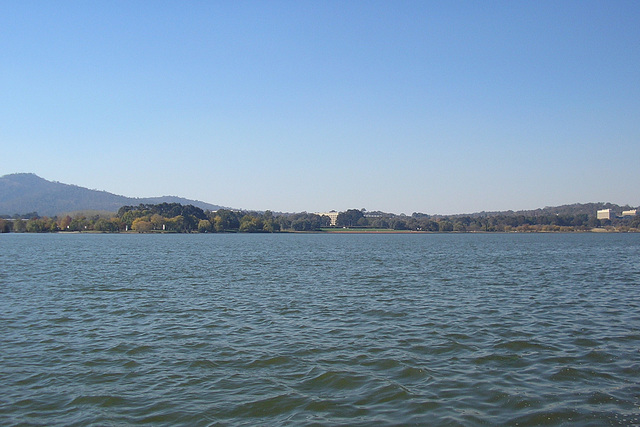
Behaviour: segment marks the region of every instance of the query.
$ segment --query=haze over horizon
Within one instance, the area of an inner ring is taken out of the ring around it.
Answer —
[[[27,172],[52,180],[131,197],[177,196],[241,209],[307,212],[363,208],[388,212],[445,214],[531,209],[564,204],[594,202],[640,205],[638,165],[640,150],[640,3],[632,1],[502,2],[212,2],[102,3],[25,1],[5,4],[0,19],[4,34],[0,41],[1,143],[0,175]]]

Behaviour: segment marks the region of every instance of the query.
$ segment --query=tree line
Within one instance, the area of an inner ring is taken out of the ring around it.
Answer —
[[[129,231],[146,233],[151,232],[202,233],[231,232],[266,233],[293,231],[297,232],[326,230],[332,225],[329,216],[310,213],[284,213],[241,211],[222,209],[215,211],[206,211],[192,205],[182,205],[178,203],[160,203],[121,207],[116,214],[108,217],[96,214],[54,217],[41,217],[32,212],[28,219],[16,218],[0,218],[0,232],[29,232],[36,233],[66,231],[123,232]],[[336,224],[338,228],[366,229],[380,229],[402,231],[433,232],[565,232],[588,231],[594,228],[603,227],[618,231],[640,231],[640,216],[636,216],[599,221],[596,216],[583,213],[573,214],[503,214],[436,216],[415,213],[410,216],[368,211],[361,209],[350,209],[338,214]]]
[[[91,215],[78,214],[72,217],[68,215],[59,217],[41,217],[34,213],[29,214],[29,218],[0,218],[0,232],[33,232],[37,233],[62,231],[75,232],[91,231],[98,232],[165,232],[188,233],[197,232],[201,233],[230,232],[270,233],[284,231],[315,231],[330,226],[330,217],[309,213],[280,214],[275,215],[270,211],[261,212],[239,211],[223,209],[212,212],[190,205],[182,205],[178,203],[163,203],[159,204],[142,204],[135,206],[122,206],[115,215],[108,217],[99,214]]]

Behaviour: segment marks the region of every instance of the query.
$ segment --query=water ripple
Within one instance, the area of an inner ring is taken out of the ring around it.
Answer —
[[[505,235],[322,235],[0,235],[2,271],[0,293],[0,424],[7,425],[421,425],[640,425],[640,265],[640,235]]]

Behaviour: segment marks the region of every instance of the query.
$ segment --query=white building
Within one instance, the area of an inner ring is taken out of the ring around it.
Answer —
[[[337,218],[339,213],[333,210],[329,212],[320,213],[316,213],[316,215],[324,216],[328,216],[331,220],[330,226],[335,226],[337,221]]]
[[[612,209],[604,209],[602,210],[598,210],[597,213],[597,219],[600,220],[609,220],[613,218],[614,216]]]
[[[635,209],[631,210],[623,211],[622,214],[623,217],[628,216],[633,216],[637,215],[637,209]]]

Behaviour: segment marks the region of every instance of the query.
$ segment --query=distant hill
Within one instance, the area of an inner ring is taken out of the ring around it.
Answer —
[[[44,216],[53,216],[64,213],[87,210],[97,210],[115,212],[121,207],[127,205],[170,203],[190,204],[206,210],[219,210],[221,206],[173,196],[168,196],[149,198],[134,198],[117,195],[110,193],[46,180],[32,173],[18,173],[0,177],[0,215],[10,215],[34,212]]]
[[[533,217],[547,215],[578,215],[585,214],[591,216],[595,216],[597,210],[608,209],[612,209],[615,214],[619,215],[626,210],[636,209],[629,205],[619,205],[607,202],[599,202],[597,203],[577,203],[553,207],[548,207],[532,210],[491,212],[482,212],[471,214],[472,217],[480,217],[501,215],[508,216],[519,216],[521,215]]]

